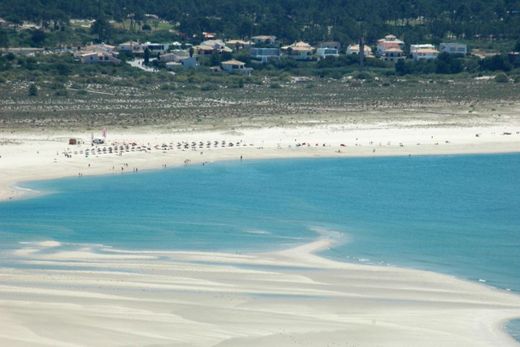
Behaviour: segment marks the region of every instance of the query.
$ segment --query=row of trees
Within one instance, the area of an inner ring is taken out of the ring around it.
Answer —
[[[0,13],[7,19],[14,21],[30,20],[40,22],[45,26],[61,26],[71,18],[90,18],[123,20],[130,17],[134,20],[141,20],[146,13],[154,13],[165,19],[180,22],[180,30],[188,34],[198,34],[203,31],[216,31],[230,37],[235,36],[241,37],[269,33],[288,41],[299,39],[314,41],[332,39],[346,42],[356,39],[362,34],[372,41],[390,31],[405,37],[418,40],[426,38],[432,39],[445,37],[449,32],[459,37],[492,36],[500,38],[511,38],[520,36],[520,3],[516,0],[368,0],[361,1],[343,0],[194,0],[187,1],[183,0],[34,0],[30,1],[10,0],[0,0]]]
[[[414,62],[402,60],[397,62],[395,67],[395,71],[397,75],[416,74],[455,74],[465,71],[474,73],[476,72],[497,71],[508,72],[515,68],[520,67],[520,59],[506,55],[495,55],[481,60],[475,57],[465,57],[441,53],[436,60]]]

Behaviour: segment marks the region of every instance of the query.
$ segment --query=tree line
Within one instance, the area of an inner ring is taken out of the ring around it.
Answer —
[[[520,36],[520,0],[309,0],[145,0],[33,0],[29,1],[11,0],[0,0],[0,17],[14,22],[31,21],[47,26],[66,26],[69,19],[84,18],[120,21],[130,17],[135,20],[143,20],[146,14],[156,14],[161,18],[179,23],[179,30],[189,36],[206,31],[214,31],[226,37],[246,37],[258,34],[273,34],[286,41],[301,39],[309,41],[336,40],[343,42],[352,42],[363,36],[370,42],[391,31],[411,42],[442,40],[448,36],[471,39],[481,37],[492,37],[500,39],[515,39]]]

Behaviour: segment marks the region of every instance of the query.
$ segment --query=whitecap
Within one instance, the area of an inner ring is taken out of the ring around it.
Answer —
[[[263,230],[255,229],[250,229],[248,230],[243,230],[244,233],[260,235],[270,235],[271,233],[271,232]]]

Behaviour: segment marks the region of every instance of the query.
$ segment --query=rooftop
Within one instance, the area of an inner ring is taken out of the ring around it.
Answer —
[[[226,61],[222,62],[223,65],[245,65],[245,63],[234,59],[233,59]]]

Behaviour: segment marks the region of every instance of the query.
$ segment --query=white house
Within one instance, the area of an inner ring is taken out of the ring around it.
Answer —
[[[238,39],[233,39],[231,40],[227,40],[225,43],[226,46],[238,51],[238,50],[250,48],[252,44],[252,42]]]
[[[198,62],[195,56],[191,56],[190,58],[189,56],[176,61],[171,61],[166,63],[166,68],[170,69],[174,69],[178,67],[182,67],[186,69],[192,69],[198,67]]]
[[[396,62],[399,60],[403,60],[406,58],[404,52],[401,48],[389,48],[384,50],[380,58],[386,61]]]
[[[225,43],[221,40],[206,40],[201,43],[201,44],[194,47],[195,51],[200,55],[210,55],[216,53],[232,53],[233,51],[231,48],[227,47]]]
[[[411,44],[410,47],[410,53],[412,53],[415,51],[422,49],[436,49],[436,47],[432,44]]]
[[[324,42],[320,42],[317,47],[320,48],[334,48],[340,51],[342,46],[341,47],[341,43],[337,41],[322,41]]]
[[[296,60],[313,60],[314,47],[303,41],[299,41],[287,46],[282,47],[282,51],[286,52],[289,57]]]
[[[151,54],[162,54],[169,50],[169,44],[155,43],[147,42],[143,44],[143,50],[149,49],[147,50],[149,50]]]
[[[88,64],[119,64],[121,61],[117,57],[117,53],[115,50],[115,46],[107,45],[103,43],[101,44],[94,44],[88,45],[84,47],[79,50],[74,54],[75,58],[83,63]]]
[[[113,53],[102,51],[85,51],[79,55],[80,61],[85,64],[118,64],[121,62]]]
[[[276,36],[270,35],[260,35],[256,36],[253,36],[251,39],[254,45],[266,45],[270,46],[275,44],[276,42]]]
[[[377,47],[376,52],[378,56],[383,57],[385,56],[385,51],[391,49],[395,52],[398,49],[402,51],[404,47],[404,42],[398,39],[397,38],[396,36],[392,35],[386,35],[385,37],[377,41]]]
[[[262,63],[266,63],[270,61],[271,60],[279,60],[281,55],[280,50],[279,48],[268,48],[256,47],[252,47],[250,50],[250,57],[253,59],[261,61]]]
[[[410,46],[410,52],[412,57],[415,61],[436,59],[438,56],[439,52],[435,47],[434,45],[430,44],[413,44],[411,45]]]
[[[462,43],[441,43],[439,47],[440,51],[441,52],[451,54],[457,54],[466,55],[468,52],[467,45]]]
[[[221,67],[223,71],[230,73],[234,73],[245,74],[250,75],[253,69],[251,68],[247,68],[245,63],[237,60],[232,59],[232,60],[225,61],[221,63]]]
[[[116,51],[116,47],[112,45],[108,45],[104,43],[100,43],[102,44],[92,44],[84,46],[80,51],[102,51],[106,52],[113,53]]]
[[[179,62],[183,59],[189,57],[189,51],[185,50],[175,50],[170,53],[166,53],[159,55],[159,61],[164,63],[171,62]]]
[[[347,55],[359,55],[360,51],[360,49],[359,44],[352,44],[348,46],[346,52]],[[364,48],[364,53],[365,57],[373,57],[373,52],[371,47],[367,45],[365,45]]]
[[[143,44],[140,43],[136,41],[128,41],[122,43],[118,45],[118,50],[122,52],[126,52],[134,54],[142,54],[144,53],[144,49]]]
[[[324,47],[322,48],[318,48],[316,52],[317,55],[319,59],[325,59],[328,57],[339,57],[339,50],[336,48],[328,48]]]

